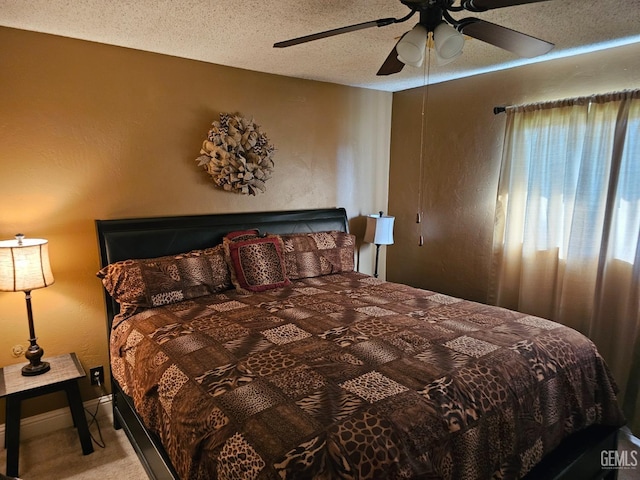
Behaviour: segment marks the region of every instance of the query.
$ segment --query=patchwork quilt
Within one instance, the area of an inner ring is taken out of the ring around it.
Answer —
[[[576,331],[548,320],[377,279],[353,271],[292,281],[288,287],[245,295],[229,290],[143,311],[114,325],[111,337],[112,374],[134,402],[146,425],[159,435],[181,479],[516,479],[523,476],[567,435],[595,424],[621,426],[624,421],[616,400],[616,388],[607,368],[591,341]]]

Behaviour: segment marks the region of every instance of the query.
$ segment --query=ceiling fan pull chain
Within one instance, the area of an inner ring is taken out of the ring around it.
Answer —
[[[425,110],[428,99],[428,82],[430,74],[431,54],[431,49],[428,48],[429,39],[432,34],[430,31],[427,38],[427,43],[425,46],[427,57],[423,63],[423,86],[421,112],[421,122],[419,162],[418,189],[418,201],[416,218],[418,239],[418,246],[424,246],[424,241],[422,220],[423,214],[423,206],[424,164],[424,138],[426,126]]]

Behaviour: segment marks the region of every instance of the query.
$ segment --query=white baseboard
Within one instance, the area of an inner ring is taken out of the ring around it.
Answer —
[[[50,433],[65,428],[73,426],[72,416],[69,408],[65,407],[45,413],[24,418],[20,423],[20,441],[25,440],[37,436]],[[84,407],[93,414],[94,414],[98,408],[97,418],[108,417],[112,422],[112,400],[111,395],[105,395],[83,403]],[[5,432],[6,424],[0,424],[0,445],[4,445]],[[91,420],[87,414],[89,422]]]

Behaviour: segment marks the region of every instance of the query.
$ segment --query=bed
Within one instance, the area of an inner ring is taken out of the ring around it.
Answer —
[[[151,479],[399,478],[432,479],[498,478],[565,479],[615,478],[616,471],[602,468],[600,451],[617,449],[617,429],[625,423],[615,398],[616,386],[592,343],[577,332],[547,320],[381,280],[353,271],[353,237],[348,234],[348,219],[344,208],[96,221],[105,294],[109,338],[114,425],[124,429]],[[138,281],[121,280],[134,269],[161,275],[158,289],[181,268],[175,262],[188,263],[198,280],[183,288],[143,294]],[[278,268],[268,274],[246,262],[271,261],[277,253]],[[227,266],[230,278],[210,280],[212,273]]]

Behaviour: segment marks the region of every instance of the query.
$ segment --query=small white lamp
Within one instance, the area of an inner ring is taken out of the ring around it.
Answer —
[[[48,241],[43,239],[25,239],[23,234],[17,234],[15,240],[0,241],[0,291],[7,291],[11,292],[24,291],[26,296],[26,301],[30,338],[30,345],[25,354],[30,363],[22,368],[22,376],[35,376],[50,371],[49,363],[41,361],[44,351],[37,343],[34,327],[31,303],[31,290],[46,287],[55,282],[51,271],[48,253]]]
[[[376,245],[376,252],[374,277],[378,278],[378,269],[379,251],[380,245],[390,245],[394,243],[393,234],[393,229],[395,217],[391,216],[385,216],[381,210],[378,215],[367,215],[367,223],[365,232],[364,241],[368,243],[372,243]]]

